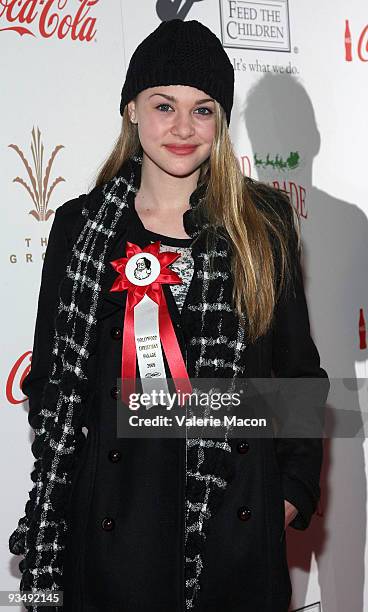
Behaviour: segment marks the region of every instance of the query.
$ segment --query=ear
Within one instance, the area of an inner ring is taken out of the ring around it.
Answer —
[[[133,100],[129,102],[127,106],[128,106],[128,111],[130,119],[132,123],[137,123],[136,116],[136,108],[135,101]]]

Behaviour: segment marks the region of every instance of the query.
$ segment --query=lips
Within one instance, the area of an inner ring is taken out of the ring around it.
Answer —
[[[197,145],[165,145],[166,148],[171,152],[178,155],[187,155],[193,153],[194,151],[197,147]]]

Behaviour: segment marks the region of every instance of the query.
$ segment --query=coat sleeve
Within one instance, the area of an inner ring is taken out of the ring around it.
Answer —
[[[28,397],[29,403],[28,421],[35,434],[31,449],[32,453],[36,460],[31,475],[33,485],[26,503],[25,514],[18,520],[18,525],[9,538],[9,550],[14,554],[27,555],[27,535],[29,530],[38,496],[38,481],[42,468],[42,450],[44,446],[47,432],[42,424],[40,428],[40,417],[43,405],[43,397],[46,385],[50,372],[50,360],[53,349],[55,321],[59,300],[59,294],[61,282],[65,274],[74,242],[84,222],[81,212],[86,195],[83,195],[67,202],[57,209],[54,218],[50,231],[42,269],[34,334],[31,367],[21,386],[23,393]],[[19,569],[23,574],[26,565],[25,558],[19,563]],[[84,438],[83,433],[79,434]]]
[[[272,368],[275,376],[283,378],[279,388],[285,388],[285,405],[282,406],[281,419],[289,412],[293,415],[290,422],[295,423],[305,431],[318,432],[322,433],[323,427],[324,407],[330,386],[327,373],[320,365],[320,357],[310,332],[310,323],[304,288],[300,257],[300,249],[297,244],[297,236],[291,212],[289,220],[290,236],[290,254],[295,266],[292,282],[292,288],[282,293],[275,309],[275,320],[272,339]],[[323,455],[323,435],[314,434],[296,438],[289,436],[274,438],[278,462],[280,467],[284,497],[298,509],[298,515],[289,523],[292,527],[303,530],[307,528],[316,509],[320,494],[319,481]],[[314,389],[310,396],[305,393],[305,383],[296,381],[296,377],[304,380],[307,384],[307,389]]]
[[[29,403],[28,421],[35,434],[31,449],[32,453],[36,460],[31,476],[33,483],[25,509],[25,515],[19,519],[17,527],[9,537],[9,550],[14,554],[26,554],[26,537],[32,517],[34,505],[37,497],[37,480],[41,465],[39,440],[44,436],[44,432],[37,430],[37,417],[40,413],[42,406],[42,398],[45,385],[48,378],[52,348],[54,324],[58,300],[59,285],[64,274],[68,258],[68,245],[63,220],[63,207],[59,207],[56,211],[52,226],[50,230],[42,270],[33,343],[33,350],[30,370],[24,379],[21,386],[23,393],[28,397]],[[22,560],[18,567],[23,571]]]
[[[24,379],[21,387],[23,392],[29,398],[29,405],[28,422],[33,429],[33,419],[40,411],[42,393],[49,374],[50,357],[52,350],[54,323],[58,301],[59,286],[67,266],[69,249],[64,227],[62,206],[56,210],[52,226],[50,230],[42,271],[33,344],[31,367],[30,371]]]

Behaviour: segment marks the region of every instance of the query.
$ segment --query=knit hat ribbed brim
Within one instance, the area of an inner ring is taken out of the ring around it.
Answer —
[[[176,19],[163,22],[139,44],[132,56],[130,61],[121,95],[120,113],[122,116],[126,104],[136,97],[138,93],[148,88],[163,85],[185,85],[194,87],[205,92],[219,102],[225,111],[228,125],[230,121],[234,92],[234,69],[218,37],[207,27],[196,20],[188,21]]]

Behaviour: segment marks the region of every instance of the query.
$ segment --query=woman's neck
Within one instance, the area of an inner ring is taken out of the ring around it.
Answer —
[[[140,188],[135,197],[135,209],[145,228],[154,232],[178,238],[188,238],[183,225],[183,213],[190,208],[189,201],[190,196],[196,188],[199,175],[199,170],[186,177],[176,177],[161,170],[158,166],[148,159],[145,165],[143,159]]]
[[[184,229],[183,220],[183,214],[190,207],[187,201],[184,206],[172,205],[171,207],[153,206],[147,199],[140,198],[139,191],[135,198],[135,209],[141,221],[146,229],[156,233],[178,238],[189,238]]]

